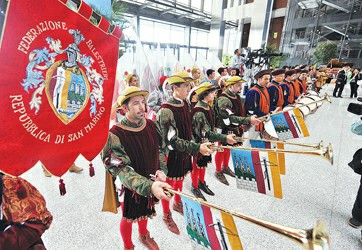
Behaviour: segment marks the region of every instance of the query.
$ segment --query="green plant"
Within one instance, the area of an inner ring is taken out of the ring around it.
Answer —
[[[231,66],[230,63],[233,56],[228,54],[223,54],[222,59],[222,61],[223,65],[227,66]]]
[[[315,62],[318,66],[321,65],[326,65],[332,59],[336,57],[337,53],[337,44],[333,42],[320,42],[315,49],[313,54],[313,58]]]
[[[274,56],[270,57],[270,62],[269,60],[270,67],[275,68],[280,67],[282,63],[286,60],[286,57],[282,55],[280,56]],[[278,54],[280,53],[278,49],[277,50],[277,46],[274,42],[273,44],[266,46],[265,51],[266,54]]]
[[[127,8],[126,4],[120,0],[116,0],[112,1],[112,12],[110,18],[106,16],[102,15],[105,18],[113,25],[119,26],[118,27],[122,30],[127,29],[130,25],[129,21],[126,19],[124,13],[126,12]],[[120,43],[118,57],[120,58],[124,53],[127,47],[127,45],[125,42],[126,39],[129,39],[123,35],[121,40],[120,38]],[[95,12],[99,15],[101,15],[102,11],[102,10],[91,4],[90,5]],[[91,18],[91,22],[95,24],[96,26],[96,20]]]

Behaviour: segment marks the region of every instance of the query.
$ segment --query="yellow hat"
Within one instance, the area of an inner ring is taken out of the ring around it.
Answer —
[[[130,73],[128,74],[127,75],[125,79],[127,86],[131,80],[131,79],[133,76],[134,75]]]
[[[229,77],[225,83],[225,86],[229,86],[237,83],[243,83],[246,81],[239,76],[231,76],[233,77]]]
[[[196,73],[199,69],[200,68],[194,67],[191,71],[192,74]]]
[[[180,72],[177,72],[172,75],[172,76],[176,76],[181,78],[185,80],[187,82],[196,81],[191,77],[190,77],[188,73],[184,71]]]
[[[204,92],[208,90],[215,89],[217,89],[217,86],[215,86],[210,82],[205,82],[201,84],[200,84],[196,90],[195,91],[197,95],[199,95]]]
[[[172,76],[168,78],[167,78],[169,85],[172,85],[178,83],[184,83],[187,81],[182,78],[178,76]]]
[[[149,94],[149,92],[145,90],[141,90],[139,87],[132,86],[128,87],[127,87],[117,99],[117,104],[121,107],[124,102],[125,101],[131,97],[137,96],[141,95],[145,97]]]

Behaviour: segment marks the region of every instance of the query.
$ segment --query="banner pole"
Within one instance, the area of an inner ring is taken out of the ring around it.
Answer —
[[[301,245],[305,249],[311,250],[318,249],[328,250],[330,245],[329,240],[329,235],[324,222],[319,220],[316,223],[316,227],[308,230],[296,229],[289,227],[276,224],[256,218],[234,211],[225,208],[205,201],[199,198],[196,198],[187,194],[169,188],[165,188],[164,191],[170,197],[176,194],[184,197],[206,206],[229,214],[238,218],[242,219],[270,230],[284,236],[297,243]]]

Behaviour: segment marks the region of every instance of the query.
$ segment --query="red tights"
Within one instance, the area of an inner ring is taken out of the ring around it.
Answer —
[[[222,170],[222,166],[228,166],[230,157],[230,149],[226,149],[226,147],[223,152],[216,152],[215,156],[215,160],[216,170],[217,172],[221,172]]]
[[[124,246],[124,248],[131,248],[133,247],[132,238],[132,226],[133,222],[127,221],[126,219],[122,219],[120,223],[120,231],[122,238]],[[145,235],[148,233],[147,226],[148,219],[144,219],[137,222],[138,224],[138,230],[139,234],[141,234]]]
[[[193,169],[191,173],[191,175],[192,183],[193,187],[198,188],[198,181],[199,179],[201,183],[204,183],[205,181],[206,168],[197,168],[197,165],[195,161],[193,161],[192,165]]]
[[[181,180],[171,180],[167,178],[166,182],[173,187],[172,188],[172,189],[180,191],[182,191],[183,183],[183,179]],[[165,200],[161,200],[162,205],[164,214],[165,213],[168,213],[170,211],[170,207],[169,206],[170,202]],[[174,201],[177,202],[181,202],[181,199],[179,195],[175,195],[174,197]]]

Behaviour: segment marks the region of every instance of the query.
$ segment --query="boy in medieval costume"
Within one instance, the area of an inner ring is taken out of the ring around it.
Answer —
[[[162,132],[162,137],[165,144],[169,150],[168,154],[167,165],[168,170],[167,177],[167,182],[176,190],[182,191],[183,181],[188,172],[192,171],[191,155],[196,155],[200,153],[203,155],[209,155],[213,152],[208,147],[211,143],[204,143],[202,144],[191,142],[192,134],[192,128],[190,110],[190,105],[185,101],[191,89],[191,83],[178,76],[170,76],[168,81],[172,89],[172,97],[165,103],[161,107],[157,115],[157,122]],[[169,201],[163,199],[162,203],[164,216],[163,219],[169,230],[178,235],[180,232],[172,218],[172,215],[170,210]],[[183,214],[182,202],[179,195],[175,195],[175,199],[173,205],[173,210]]]
[[[234,134],[225,135],[217,133],[214,130],[215,123],[213,113],[210,105],[213,101],[215,97],[217,86],[212,85],[210,82],[203,82],[195,91],[198,97],[198,101],[194,108],[191,110],[193,136],[196,143],[200,143],[210,141],[214,142],[219,141],[224,143],[233,144],[237,142],[233,138]],[[197,198],[201,198],[206,201],[206,200],[200,189],[209,195],[215,195],[205,182],[205,176],[207,164],[211,161],[211,155],[205,156],[199,154],[193,157],[193,163],[192,165],[193,169],[191,173],[192,185],[191,191]]]
[[[257,125],[261,122],[255,116],[247,117],[241,116],[243,115],[242,108],[242,102],[239,94],[242,88],[242,83],[246,82],[240,77],[238,76],[233,76],[228,79],[225,83],[226,89],[220,96],[217,100],[215,108],[217,112],[216,121],[216,127],[220,129],[222,134],[228,134],[232,133],[239,137],[243,135],[242,125]],[[217,152],[215,155],[215,161],[216,169],[215,176],[222,184],[229,185],[224,173],[233,177],[235,177],[235,173],[228,167],[230,156],[230,150],[225,148],[223,152]]]
[[[151,238],[147,226],[148,219],[155,215],[155,210],[154,205],[157,199],[170,199],[164,192],[162,188],[171,188],[171,186],[165,183],[167,170],[164,156],[161,152],[160,147],[162,140],[154,122],[145,118],[146,110],[146,97],[149,93],[137,87],[132,86],[126,88],[124,92],[118,97],[117,104],[125,113],[125,117],[110,130],[108,140],[102,152],[102,158],[106,168],[111,175],[119,178],[123,186],[121,192],[123,196],[123,205],[122,207],[123,217],[120,224],[120,230],[125,249],[133,249],[134,246],[131,239],[133,222],[138,222],[139,240],[149,249],[159,249],[157,244],[153,238]]]

